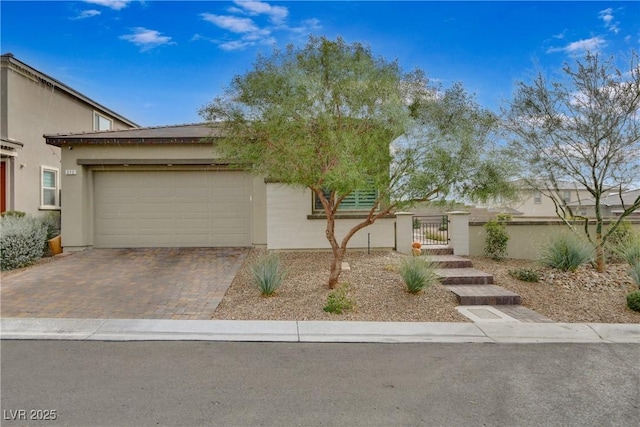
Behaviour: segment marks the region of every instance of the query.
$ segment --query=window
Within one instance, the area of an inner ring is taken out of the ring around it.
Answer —
[[[57,208],[59,205],[58,169],[42,166],[41,169],[41,208]]]
[[[112,130],[112,120],[96,112],[94,112],[94,131],[99,131]]]
[[[363,190],[355,190],[341,202],[338,211],[369,211],[374,205],[378,197],[378,191],[375,189],[365,189]],[[314,195],[314,211],[323,211],[322,201]],[[329,197],[331,191],[325,191],[325,196]]]
[[[541,199],[542,197],[541,192],[537,191],[535,192],[534,193],[534,203],[537,204],[541,204]]]
[[[567,204],[571,202],[571,191],[569,190],[565,190],[562,194],[562,200],[563,200],[565,204]]]

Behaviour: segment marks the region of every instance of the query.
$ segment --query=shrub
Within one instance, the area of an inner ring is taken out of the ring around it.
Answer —
[[[501,260],[507,255],[507,245],[509,238],[504,220],[492,220],[487,222],[484,227],[487,233],[485,243],[485,254],[489,257],[495,260]]]
[[[260,256],[252,265],[250,269],[254,285],[258,288],[263,296],[272,296],[280,286],[286,277],[286,271],[281,264],[280,257],[275,253],[268,253]]]
[[[572,234],[562,234],[550,242],[543,250],[541,261],[544,265],[564,271],[575,271],[581,265],[592,260],[594,256],[594,247],[589,243]]]
[[[21,211],[6,211],[0,214],[1,217],[11,217],[9,216],[18,217],[25,217],[26,213]]]
[[[46,241],[46,228],[40,219],[27,216],[15,216],[12,215],[3,217],[0,221],[0,266],[1,270],[9,270],[26,266],[31,264],[42,257],[44,245]]]
[[[352,300],[348,298],[349,286],[348,284],[343,284],[328,295],[327,303],[323,309],[326,312],[337,314],[341,314],[345,311],[350,310],[354,305]]]
[[[640,287],[640,260],[639,262],[633,265],[632,266],[629,273],[630,275],[638,286]]]
[[[539,276],[537,272],[533,270],[522,268],[510,270],[507,272],[513,277],[519,280],[527,282],[539,282]]]
[[[632,310],[640,312],[640,290],[635,291],[630,293],[626,296],[627,306],[629,308]]]
[[[605,248],[608,255],[608,262],[624,262],[621,252],[630,242],[632,240],[640,238],[633,229],[630,222],[624,219],[613,232],[609,236],[606,243]]]
[[[624,241],[618,244],[615,251],[620,258],[620,260],[625,262],[632,266],[640,264],[640,236],[631,235]]]
[[[423,289],[437,282],[438,278],[435,272],[434,264],[422,257],[407,257],[401,263],[399,272],[405,283],[409,292],[414,294],[419,292]]]

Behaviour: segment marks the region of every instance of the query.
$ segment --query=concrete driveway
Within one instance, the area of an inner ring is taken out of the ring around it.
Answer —
[[[55,259],[23,270],[3,273],[0,287],[1,317],[168,319],[210,319],[247,255],[249,250],[245,248],[153,248],[149,249],[94,249],[77,253],[60,255]]]

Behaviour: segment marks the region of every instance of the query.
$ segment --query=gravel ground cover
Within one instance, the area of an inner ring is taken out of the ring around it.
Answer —
[[[215,312],[212,319],[277,320],[337,320],[362,321],[453,322],[471,322],[456,311],[457,302],[455,296],[442,285],[437,284],[416,295],[409,294],[397,271],[403,255],[389,251],[367,253],[354,251],[347,253],[346,260],[352,269],[341,274],[341,283],[350,285],[348,296],[355,304],[354,308],[341,314],[333,314],[323,311],[330,291],[326,286],[331,257],[329,252],[281,252],[280,256],[289,273],[287,278],[274,297],[262,297],[250,280],[249,266],[261,252],[253,249]],[[520,294],[524,300],[522,305],[558,322],[640,323],[640,314],[626,308],[626,294],[637,288],[628,274],[626,265],[610,265],[606,274],[598,274],[589,266],[582,267],[574,273],[561,273],[528,261],[518,260],[494,261],[486,258],[471,257],[475,268],[494,275],[495,284]],[[510,276],[507,271],[516,268],[528,268],[536,270],[542,278],[536,283],[522,282]]]

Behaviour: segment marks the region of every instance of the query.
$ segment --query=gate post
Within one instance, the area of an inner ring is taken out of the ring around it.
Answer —
[[[469,256],[469,212],[457,211],[447,213],[449,220],[449,243],[453,250],[455,255],[462,256]]]
[[[411,254],[411,246],[413,242],[413,226],[412,221],[413,217],[413,213],[405,212],[398,212],[395,214],[396,218],[396,251],[405,254]]]

